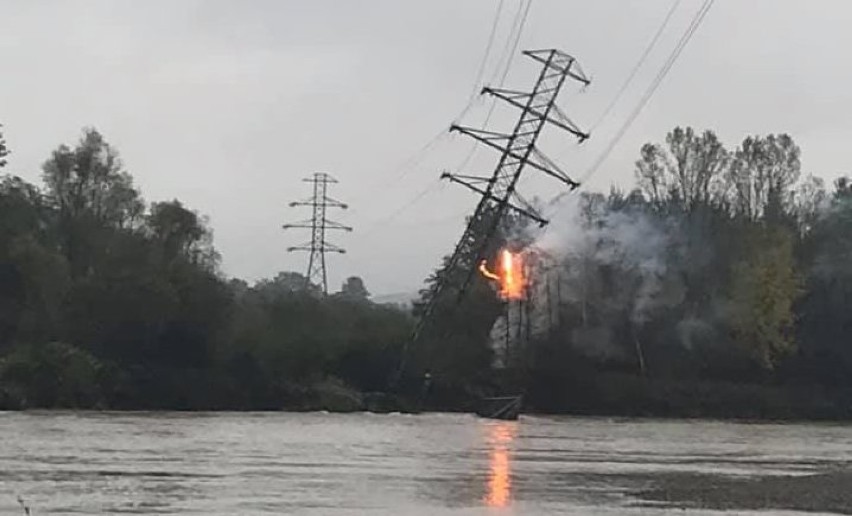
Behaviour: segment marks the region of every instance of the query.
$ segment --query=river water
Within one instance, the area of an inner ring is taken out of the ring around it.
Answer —
[[[0,514],[23,515],[17,496],[37,514],[189,514],[224,515],[318,514],[341,515],[612,514],[708,514],[712,512],[649,506],[632,495],[646,483],[647,475],[662,472],[709,472],[727,475],[801,474],[849,464],[852,459],[852,427],[839,425],[765,424],[525,416],[519,422],[499,422],[458,414],[402,415],[298,413],[146,413],[0,412]]]

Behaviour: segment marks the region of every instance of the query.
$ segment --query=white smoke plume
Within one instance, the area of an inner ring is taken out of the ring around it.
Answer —
[[[534,247],[541,250],[559,263],[566,299],[582,303],[586,297],[582,286],[588,284],[587,265],[610,267],[625,284],[618,285],[608,298],[611,303],[626,303],[630,306],[631,320],[638,325],[645,323],[653,310],[672,301],[671,293],[665,290],[664,279],[668,270],[666,256],[675,228],[667,226],[637,210],[609,211],[603,202],[595,202],[594,197],[566,196],[560,201],[548,227],[535,241]]]
[[[682,303],[683,289],[669,265],[667,258],[678,245],[678,225],[636,209],[611,209],[602,195],[573,195],[563,197],[549,215],[550,223],[545,229],[526,235],[526,240],[534,242],[527,249],[527,263],[532,267],[527,310],[529,322],[517,317],[509,317],[509,335],[522,335],[522,330],[512,325],[530,324],[530,337],[540,337],[559,324],[559,303],[577,308],[582,315],[582,323],[571,330],[573,346],[587,355],[602,358],[624,357],[625,347],[617,343],[613,324],[626,314],[637,329],[647,322],[656,310]],[[492,345],[498,357],[506,346],[506,317],[501,317],[492,330]],[[600,314],[596,321],[586,319],[586,312]],[[606,270],[607,280],[603,279],[602,270]],[[692,333],[684,332],[683,337],[690,337]]]

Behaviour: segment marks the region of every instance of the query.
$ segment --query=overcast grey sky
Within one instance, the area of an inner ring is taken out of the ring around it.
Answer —
[[[309,234],[281,231],[281,223],[310,215],[287,207],[289,201],[309,196],[309,185],[299,180],[315,171],[329,172],[340,180],[331,195],[351,204],[351,210],[333,213],[335,219],[355,227],[355,232],[331,236],[349,253],[329,257],[330,285],[336,288],[347,275],[361,275],[374,294],[414,291],[443,255],[451,250],[477,198],[462,188],[436,182],[441,169],[455,170],[473,146],[462,136],[442,136],[422,154],[417,152],[457,117],[472,92],[498,1],[186,0],[0,0],[0,119],[12,152],[8,171],[37,182],[41,164],[57,144],[75,142],[84,126],[96,126],[117,149],[148,201],[177,198],[210,218],[225,273],[252,281],[284,270],[304,270],[307,256],[285,253],[286,247],[309,239]],[[852,45],[852,2],[845,0],[718,0],[684,53],[631,130],[586,187],[594,189],[632,185],[633,162],[643,141],[659,141],[676,124],[714,129],[730,147],[750,133],[790,132],[802,148],[804,171],[830,179],[852,171],[852,73],[847,54]],[[565,89],[559,103],[579,125],[589,127],[604,111],[672,4],[672,0],[534,0],[520,40],[520,49],[557,47],[576,56],[593,81],[589,89]],[[700,0],[683,0],[651,57],[619,104],[582,147],[556,131],[550,131],[541,146],[578,176],[593,162],[634,106],[699,7]],[[494,77],[520,0],[506,0],[485,78]],[[522,89],[530,88],[537,68],[516,54],[505,86]],[[559,185],[531,175],[523,184],[524,193],[549,198]],[[470,173],[490,173],[495,155],[481,149],[465,170]],[[489,108],[484,98],[460,122],[477,125]],[[490,127],[507,130],[513,113],[499,109]]]

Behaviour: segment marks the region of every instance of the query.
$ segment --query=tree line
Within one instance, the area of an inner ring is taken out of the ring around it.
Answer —
[[[206,219],[176,200],[146,203],[116,153],[99,132],[88,128],[75,146],[59,146],[43,164],[42,187],[7,174],[0,182],[0,407],[89,407],[112,408],[245,409],[310,408],[331,400],[341,406],[352,406],[350,390],[376,390],[389,373],[392,356],[411,325],[409,314],[368,302],[369,294],[359,277],[350,278],[339,292],[322,299],[308,288],[304,276],[288,271],[253,285],[223,276]],[[9,151],[1,137],[0,165]]]
[[[436,281],[463,282],[440,266],[428,279],[413,312],[373,303],[360,277],[350,278],[337,293],[321,297],[300,273],[286,272],[252,284],[223,275],[207,219],[177,200],[146,203],[113,147],[96,131],[88,128],[74,146],[61,145],[44,161],[41,186],[12,175],[0,176],[0,407],[161,408],[184,409],[361,409],[367,393],[396,388],[402,396],[423,397],[422,380],[427,371],[433,380],[425,406],[457,410],[479,396],[510,390],[526,393],[529,408],[553,412],[721,416],[848,417],[852,387],[852,231],[852,180],[840,178],[829,188],[815,176],[801,177],[801,151],[789,135],[748,136],[734,149],[727,149],[713,132],[675,127],[662,143],[642,146],[635,168],[635,190],[575,194],[543,235],[513,216],[502,221],[494,247],[517,242],[549,252],[548,281],[557,283],[558,299],[547,304],[547,324],[528,339],[510,371],[495,370],[489,333],[502,308],[486,282],[474,281],[460,303],[452,287],[444,299],[432,300]],[[415,321],[434,300],[433,320],[415,346],[408,345]],[[533,315],[542,313],[544,301],[533,295]],[[9,152],[0,134],[0,169]],[[402,362],[406,368],[398,385],[393,380]]]

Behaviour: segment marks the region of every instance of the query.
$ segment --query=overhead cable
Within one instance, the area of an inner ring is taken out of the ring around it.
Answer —
[[[507,39],[507,45],[504,49],[504,54],[498,62],[497,67],[490,83],[494,82],[500,69],[500,64],[506,57],[506,63],[496,87],[502,88],[510,70],[513,57],[517,50],[526,20],[533,0],[527,0],[526,4],[519,3],[519,8],[516,14],[512,29]],[[459,170],[465,168],[469,163],[476,151],[477,147],[475,143],[473,143],[470,150],[458,167]],[[479,127],[483,128],[486,127],[492,117],[496,104],[496,99],[492,99],[491,104],[484,120]]]
[[[673,15],[682,0],[675,0],[672,4],[662,22],[654,35],[647,45],[639,59],[628,75],[615,96],[597,120],[591,126],[590,132],[593,132],[609,114],[625,92],[645,62],[660,38]]]
[[[689,41],[695,33],[712,6],[715,0],[705,0],[701,7],[680,39],[662,68],[647,89],[637,105],[629,115],[616,134],[598,158],[587,171],[579,182],[583,183],[597,171],[626,133],[650,100],[677,60]]]

